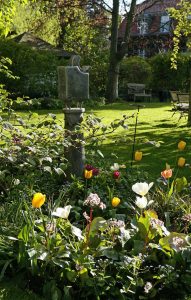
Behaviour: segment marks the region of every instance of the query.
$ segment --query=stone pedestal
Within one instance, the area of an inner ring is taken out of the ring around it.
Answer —
[[[81,142],[79,141],[83,141],[83,134],[79,134],[75,133],[75,129],[77,125],[79,126],[83,119],[83,114],[86,110],[83,108],[66,108],[64,109],[65,119],[65,129],[71,131],[68,133],[71,137],[72,143],[71,147],[65,148],[65,157],[68,161],[69,165],[66,174],[67,172],[67,177],[70,177],[71,175],[82,176],[84,169],[85,151],[83,146]]]

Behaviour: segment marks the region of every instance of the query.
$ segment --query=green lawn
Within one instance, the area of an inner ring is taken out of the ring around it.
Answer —
[[[148,172],[150,176],[156,178],[160,176],[160,173],[165,167],[166,162],[172,166],[175,166],[177,157],[181,156],[185,156],[186,162],[191,164],[191,130],[186,125],[186,118],[182,117],[179,121],[180,114],[176,113],[173,117],[172,107],[170,103],[142,103],[145,107],[141,108],[138,119],[137,134],[135,149],[143,151],[143,157],[142,161],[134,164],[134,166]],[[129,168],[131,163],[132,151],[132,141],[134,132],[135,118],[129,120],[128,125],[128,129],[124,130],[122,127],[113,134],[109,136],[99,148],[104,156],[104,160],[106,159],[112,163],[117,162],[124,164]],[[88,113],[93,113],[97,116],[103,118],[103,123],[108,124],[117,118],[121,119],[123,115],[131,115],[137,112],[137,107],[128,103],[116,103],[85,111]],[[60,111],[47,111],[43,110],[38,112],[41,117],[48,113],[56,114],[58,119],[63,120],[64,114]],[[180,139],[184,139],[187,143],[186,150],[181,153],[177,149],[177,144]],[[149,143],[145,143],[146,138],[150,141],[163,142],[159,148],[156,147]],[[189,168],[184,168],[178,172],[191,176],[191,171]],[[119,142],[115,142],[115,137],[119,137]],[[22,111],[22,115],[27,114]],[[88,148],[92,148],[90,144]]]
[[[191,163],[191,130],[186,125],[186,118],[184,117],[179,120],[180,115],[177,112],[173,117],[170,103],[145,103],[145,108],[142,108],[139,113],[137,131],[137,142],[135,148],[143,151],[143,158],[141,162],[135,164],[151,174],[151,176],[160,176],[160,173],[165,167],[166,162],[172,166],[176,164],[177,157],[182,156],[186,156],[187,163]],[[117,155],[119,163],[125,163],[128,169],[130,165],[132,152],[132,141],[129,140],[130,136],[133,139],[135,119],[130,119],[129,123],[129,127],[126,131],[122,128],[116,133],[121,137],[121,141],[117,144],[113,142],[112,138],[108,138],[100,149],[102,151],[106,158],[113,160],[111,153],[115,153]],[[130,106],[129,104],[124,103],[122,104],[114,104],[95,110],[94,112],[97,116],[102,117],[108,122],[113,120],[113,118],[119,118],[124,114],[130,115],[137,111],[134,106]],[[180,139],[184,139],[187,143],[186,150],[181,153],[177,151],[177,144]],[[147,139],[154,141],[162,141],[161,146],[158,148],[148,143],[143,142]],[[191,172],[188,167],[185,173],[189,176]],[[179,170],[181,174],[184,170]]]

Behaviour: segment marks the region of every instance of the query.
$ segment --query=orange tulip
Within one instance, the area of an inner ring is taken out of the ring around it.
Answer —
[[[178,165],[179,167],[183,167],[184,166],[186,161],[184,157],[180,157],[178,160]]]
[[[135,153],[135,158],[134,156],[135,160],[136,161],[141,161],[142,160],[142,156],[143,156],[142,152],[137,150]]]
[[[111,203],[113,207],[117,207],[120,203],[121,201],[118,197],[114,197],[111,202]]]
[[[85,169],[84,173],[84,177],[87,179],[90,179],[91,178],[93,174],[93,170],[89,170],[89,171]]]
[[[184,150],[186,146],[186,142],[184,141],[180,141],[178,144],[178,149],[180,150]]]
[[[44,195],[41,193],[35,193],[32,200],[32,206],[35,208],[39,208],[43,205],[45,201],[46,195]]]
[[[166,179],[170,178],[171,176],[172,178],[172,169],[167,169],[161,172],[161,176]]]

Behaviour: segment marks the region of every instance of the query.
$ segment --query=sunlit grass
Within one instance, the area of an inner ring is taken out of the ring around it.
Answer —
[[[177,157],[182,156],[186,157],[186,162],[191,164],[191,130],[186,125],[186,118],[182,117],[179,121],[180,115],[178,112],[173,116],[172,108],[170,103],[142,103],[145,107],[140,109],[140,112],[138,118],[137,133],[135,149],[143,150],[143,158],[141,162],[134,163],[134,166],[146,171],[152,176],[156,177],[160,176],[160,172],[165,168],[166,163],[170,164],[172,167],[176,166]],[[132,142],[134,133],[135,121],[135,117],[128,120],[128,129],[126,130],[121,127],[113,134],[107,137],[107,138],[99,148],[103,154],[105,159],[109,160],[112,163],[116,161],[127,165],[127,169],[130,167],[132,154]],[[115,103],[113,104],[85,111],[88,113],[93,113],[102,119],[103,123],[108,124],[117,118],[121,119],[124,114],[130,116],[137,113],[137,107],[127,103]],[[44,111],[38,111],[41,120],[48,112],[56,115],[58,120],[63,121],[64,115],[62,111]],[[187,144],[186,150],[180,153],[177,149],[177,144],[180,139],[186,140]],[[178,172],[181,174],[191,175],[191,168],[183,168]],[[161,142],[161,146],[158,148],[149,143],[145,143],[146,140],[152,141]],[[38,122],[38,116],[33,116],[33,123]],[[26,112],[21,112],[22,117],[26,115]],[[119,142],[116,142],[116,138],[118,138]],[[90,144],[88,148],[92,148]]]

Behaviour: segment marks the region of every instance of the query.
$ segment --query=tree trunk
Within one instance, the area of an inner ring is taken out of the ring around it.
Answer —
[[[190,79],[189,94],[189,104],[188,117],[187,126],[191,127],[191,68],[190,70]]]
[[[112,20],[111,31],[111,39],[110,52],[109,67],[107,84],[106,89],[106,97],[109,102],[113,102],[118,96],[118,86],[119,66],[119,62],[120,62],[117,57],[117,52],[118,34],[118,30],[119,10],[119,0],[113,0]]]
[[[131,3],[130,10],[126,17],[127,17],[127,22],[125,34],[123,42],[119,50],[118,49],[118,35],[119,7],[119,0],[113,0],[112,20],[111,33],[110,57],[109,62],[109,66],[108,79],[106,89],[106,97],[108,101],[108,102],[112,102],[118,98],[118,83],[119,73],[120,63],[128,51],[128,46],[130,34],[131,25],[133,20],[136,4],[136,0],[132,0]]]

